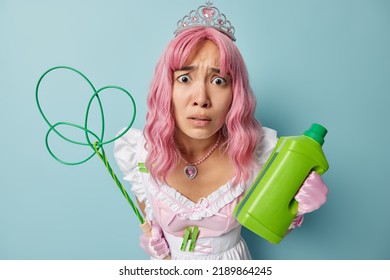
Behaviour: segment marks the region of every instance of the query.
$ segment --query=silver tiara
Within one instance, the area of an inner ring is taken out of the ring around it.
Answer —
[[[175,30],[174,34],[177,35],[184,30],[193,27],[198,26],[202,26],[211,27],[216,29],[227,35],[231,40],[236,41],[234,34],[235,30],[230,21],[226,19],[226,16],[222,13],[208,0],[205,5],[200,6],[197,10],[193,10],[187,15],[178,21],[176,30]]]

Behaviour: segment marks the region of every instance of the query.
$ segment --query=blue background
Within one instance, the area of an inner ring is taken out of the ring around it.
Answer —
[[[35,101],[35,86],[40,76],[52,66],[67,65],[78,69],[88,76],[97,89],[109,84],[121,85],[132,93],[137,103],[137,117],[133,127],[143,128],[146,114],[145,100],[156,62],[173,33],[177,20],[204,2],[179,0],[159,1],[98,1],[0,0],[0,120],[1,124],[0,229],[0,259],[147,259],[138,245],[139,228],[137,220],[97,156],[81,166],[69,166],[58,163],[49,155],[44,142],[47,127],[39,113]],[[324,149],[331,167],[323,177],[329,188],[328,202],[319,210],[306,216],[303,227],[291,233],[278,245],[272,245],[245,229],[244,234],[254,259],[390,259],[389,179],[388,175],[390,152],[388,145],[389,131],[390,55],[390,2],[385,0],[295,0],[252,1],[214,0],[215,4],[227,15],[236,29],[237,44],[247,64],[252,86],[258,98],[256,117],[266,126],[276,129],[280,136],[301,134],[312,122],[319,122],[328,128]],[[79,77],[66,71],[57,71],[48,76],[40,93],[43,108],[52,122],[69,121],[82,124],[91,91]],[[112,138],[118,130],[128,124],[130,103],[126,95],[106,93],[103,101],[107,118],[106,139]],[[79,160],[91,152],[88,147],[75,147],[53,138],[53,149],[67,160]],[[100,130],[97,110],[91,110],[91,127]],[[112,156],[112,143],[105,148],[115,171],[121,177]],[[82,133],[69,129],[72,135],[82,138]]]

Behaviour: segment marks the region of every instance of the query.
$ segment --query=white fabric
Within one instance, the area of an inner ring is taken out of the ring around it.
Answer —
[[[145,148],[145,140],[141,131],[135,129],[131,129],[124,135],[115,142],[114,155],[119,167],[124,175],[123,179],[131,183],[131,190],[140,202],[145,202],[146,207],[145,210],[147,219],[154,220],[154,215],[151,203],[151,196],[156,199],[164,203],[170,210],[183,216],[180,218],[190,220],[197,224],[219,215],[220,210],[234,201],[237,202],[238,197],[243,194],[265,163],[275,147],[277,140],[276,131],[268,128],[263,128],[263,137],[255,152],[258,167],[253,173],[252,177],[247,185],[241,184],[233,188],[230,181],[205,198],[196,203],[190,200],[174,189],[164,184],[157,186],[152,180],[149,174],[145,173],[139,171],[138,164],[140,162],[144,163],[146,158],[147,152]],[[205,236],[198,239],[197,244],[213,244],[211,251],[206,254],[194,253],[180,251],[181,242],[183,241],[182,235],[174,235],[164,230],[164,234],[171,248],[173,259],[250,259],[250,253],[245,243],[240,234],[241,226],[239,225],[228,232],[221,231],[221,235],[215,237]],[[233,219],[232,213],[228,212],[229,219]]]
[[[146,199],[147,194],[145,188],[144,188],[142,172],[139,171],[138,164],[139,162],[144,163],[147,155],[147,152],[145,148],[145,138],[140,130],[132,128],[121,137],[115,141],[114,150],[114,156],[119,167],[124,175],[123,179],[131,184],[131,192],[135,194],[139,202],[144,202],[145,206],[146,218],[153,221],[154,219],[150,203],[150,199]],[[118,134],[122,133],[123,129]]]
[[[180,250],[184,238],[174,236],[164,232],[164,235],[170,247],[171,255],[171,259],[184,260],[200,259],[205,260],[209,259],[218,260],[250,260],[251,258],[249,251],[244,241],[241,236],[241,226],[239,226],[229,232],[221,236],[215,237],[201,238],[197,239],[194,252],[184,251]]]
[[[199,220],[203,218],[210,217],[214,215],[218,215],[218,213],[224,206],[232,201],[243,193],[246,187],[241,184],[232,189],[230,181],[219,188],[205,198],[201,199],[196,203],[184,196],[176,190],[164,184],[161,185],[162,191],[159,191],[155,185],[150,186],[150,192],[158,199],[164,202],[170,207],[173,212],[180,213],[182,217],[191,220]]]

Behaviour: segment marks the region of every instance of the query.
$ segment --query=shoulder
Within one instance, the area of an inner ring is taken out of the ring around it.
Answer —
[[[264,127],[262,129],[262,136],[260,141],[256,148],[255,155],[255,160],[261,170],[262,167],[268,159],[275,147],[278,140],[277,133],[277,131],[270,128]]]
[[[270,146],[275,146],[277,141],[278,141],[277,132],[276,130],[267,127],[263,127],[262,130],[262,136],[259,146],[263,147]]]
[[[145,147],[145,139],[141,130],[131,128],[123,135],[115,141],[113,154],[117,164],[120,169],[124,175],[124,179],[131,182],[133,184],[137,181],[141,180],[134,180],[140,177],[138,173],[144,171],[144,165],[147,154]],[[122,129],[118,134],[119,136],[123,131]]]
[[[131,128],[123,135],[115,141],[114,146],[114,156],[118,163],[124,160],[127,164],[131,161],[144,162],[147,154],[145,147],[145,139],[141,130],[133,128]],[[118,132],[118,135],[123,133],[124,129]]]

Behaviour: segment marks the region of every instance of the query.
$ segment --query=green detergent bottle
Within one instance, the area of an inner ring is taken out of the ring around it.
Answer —
[[[303,135],[295,136],[281,137],[278,141],[271,155],[244,197],[234,210],[233,214],[240,224],[272,243],[276,244],[280,242],[288,231],[288,228],[297,214],[298,204],[294,197],[302,184],[310,172],[314,171],[321,175],[329,168],[329,166],[322,149],[324,138],[327,132],[326,128],[318,124],[314,123]]]

